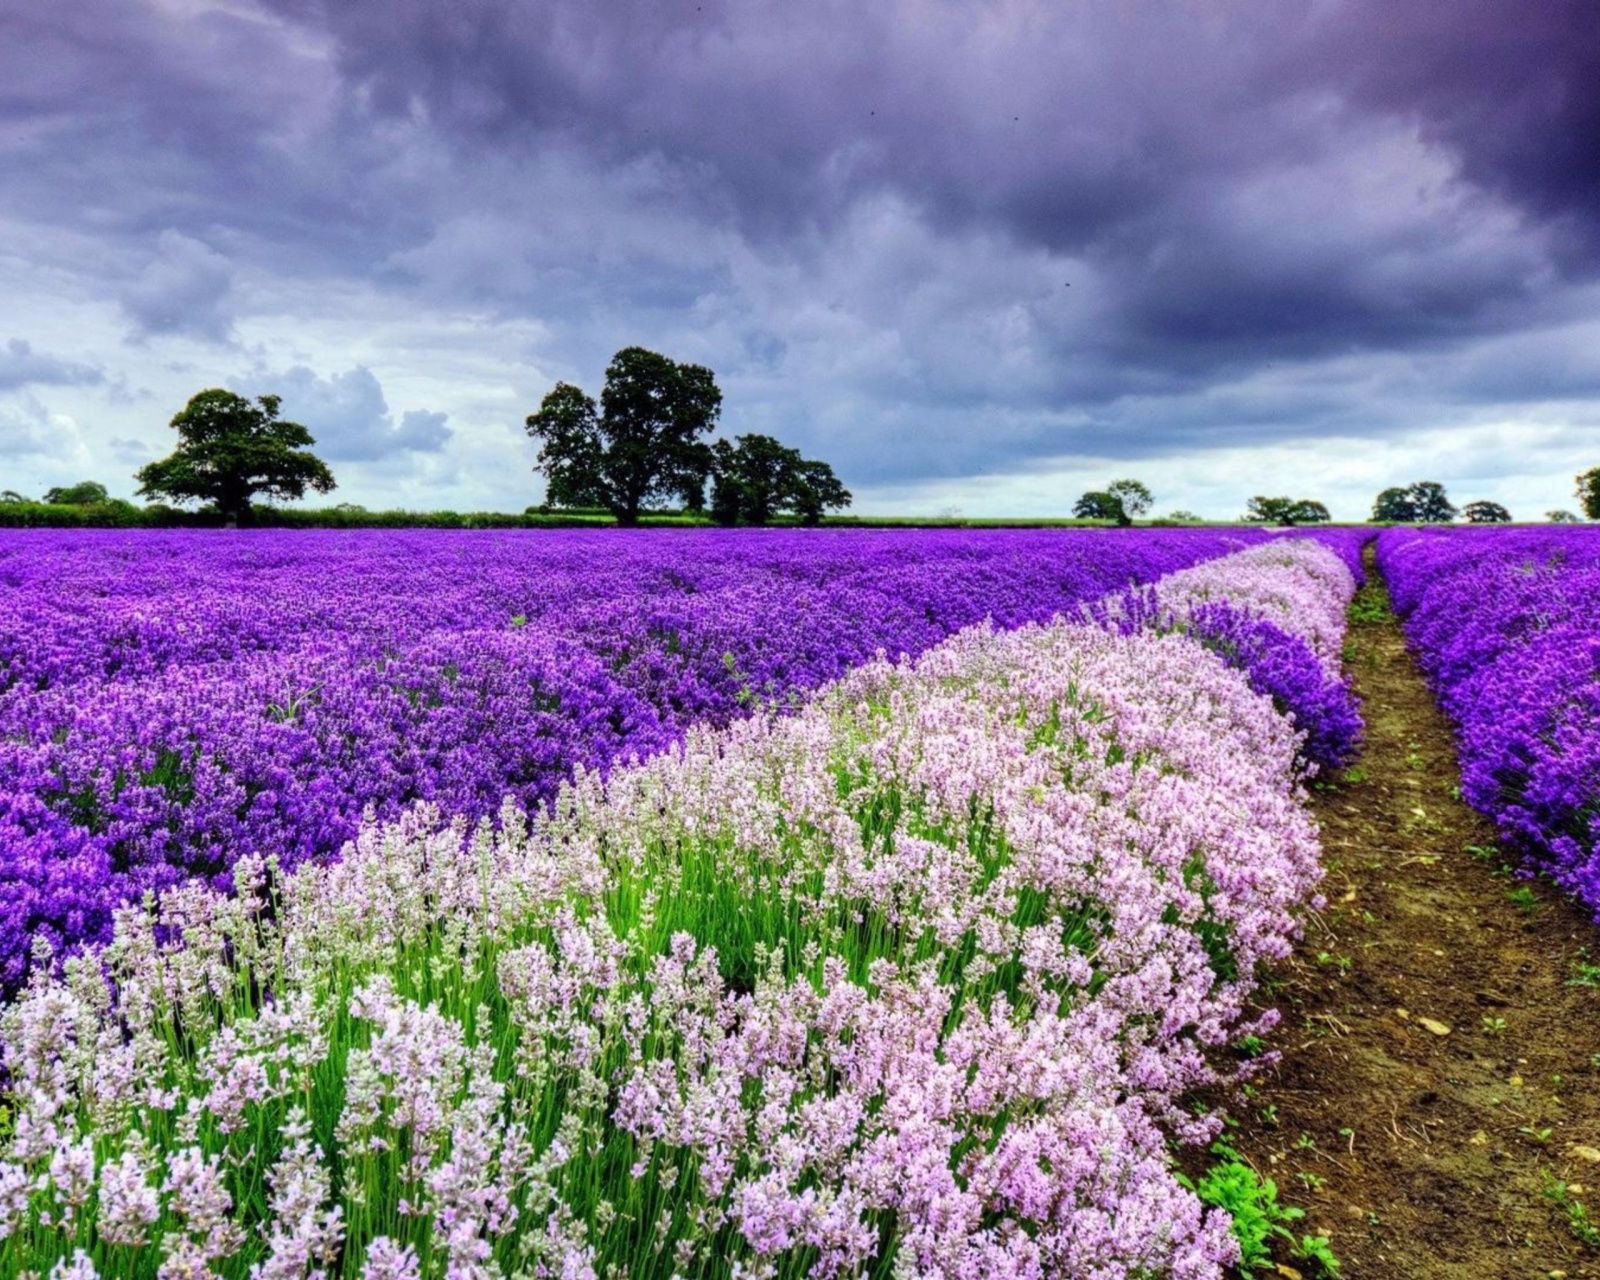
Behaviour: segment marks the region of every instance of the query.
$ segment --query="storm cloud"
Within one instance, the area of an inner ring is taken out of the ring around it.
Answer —
[[[608,355],[636,342],[714,367],[725,390],[725,429],[769,431],[830,460],[861,497],[879,504],[1037,505],[1041,473],[1073,491],[1120,463],[1166,468],[1176,505],[1195,506],[1227,485],[1184,481],[1244,449],[1308,451],[1337,506],[1394,480],[1380,468],[1433,463],[1442,478],[1487,474],[1433,442],[1526,431],[1523,483],[1568,486],[1600,398],[1600,24],[1583,1],[1174,0],[1127,2],[748,0],[464,0],[448,5],[386,0],[87,0],[62,13],[16,3],[0,23],[0,228],[19,249],[0,277],[20,311],[13,323],[73,367],[105,370],[147,398],[72,385],[79,422],[103,410],[107,440],[161,439],[150,400],[182,402],[197,380],[283,394],[286,415],[308,424],[354,497],[381,503],[399,468],[445,465],[453,506],[518,505],[534,497],[521,419],[559,377],[597,389]],[[427,408],[392,415],[383,387]],[[1289,485],[1251,474],[1238,492]],[[1346,466],[1353,445],[1372,461],[1365,472]]]

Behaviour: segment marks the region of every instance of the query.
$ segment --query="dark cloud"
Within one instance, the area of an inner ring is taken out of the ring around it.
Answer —
[[[231,347],[277,375],[251,387],[278,393],[331,459],[413,458],[500,444],[507,415],[476,400],[486,379],[502,377],[532,404],[557,376],[596,387],[610,353],[637,342],[715,367],[726,389],[730,428],[768,430],[832,460],[859,484],[1020,472],[1110,448],[1131,459],[1273,440],[1400,435],[1449,406],[1525,406],[1597,394],[1592,332],[1578,330],[1546,349],[1542,337],[1595,314],[1600,241],[1600,25],[1588,0],[1466,0],[1450,5],[1390,0],[1168,0],[1067,4],[1036,0],[864,5],[843,0],[458,0],[446,6],[417,0],[87,0],[68,6],[13,7],[0,48],[0,225],[26,232],[41,314],[71,288],[115,305],[134,340]],[[444,410],[391,413],[379,382],[430,363],[454,390],[424,397]],[[90,349],[60,360],[125,377]],[[330,334],[361,335],[361,366]],[[514,358],[459,354],[474,340]]]
[[[330,461],[372,462],[395,458],[405,453],[437,453],[446,447],[452,436],[446,413],[417,410],[404,412],[398,424],[394,421],[379,381],[367,367],[359,366],[324,379],[306,366],[296,366],[280,373],[253,376],[237,388],[245,395],[275,394],[282,397],[281,415],[306,426],[315,438],[315,452]]]
[[[229,297],[232,287],[232,268],[229,260],[202,242],[169,229],[158,237],[156,252],[134,280],[121,290],[119,299],[138,339],[165,334],[181,334],[214,342],[227,342],[232,336],[233,315]]]
[[[56,357],[35,350],[28,341],[12,337],[0,349],[0,393],[31,385],[90,385],[104,381],[104,373],[93,366]]]

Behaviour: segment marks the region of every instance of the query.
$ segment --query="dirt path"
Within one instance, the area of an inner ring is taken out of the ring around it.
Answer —
[[[1515,878],[1493,850],[1494,830],[1455,795],[1459,776],[1450,732],[1410,657],[1381,587],[1369,587],[1359,601],[1346,650],[1368,722],[1365,755],[1343,778],[1314,792],[1328,858],[1327,905],[1270,995],[1284,1015],[1268,1046],[1282,1051],[1282,1063],[1257,1082],[1234,1141],[1289,1202],[1307,1208],[1305,1226],[1329,1232],[1347,1278],[1427,1277],[1442,1280],[1506,1280],[1517,1277],[1600,1277],[1600,1221],[1584,1244],[1584,1204],[1600,1215],[1600,928],[1543,884]],[[1555,1182],[1567,1183],[1564,1202],[1551,1194]]]

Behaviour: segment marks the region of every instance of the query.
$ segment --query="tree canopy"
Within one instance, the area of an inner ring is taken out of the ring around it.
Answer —
[[[1579,499],[1584,513],[1590,520],[1600,520],[1600,465],[1576,476],[1576,495]]]
[[[109,502],[109,494],[106,486],[94,481],[83,481],[74,485],[50,488],[43,496],[43,503],[51,505],[80,506],[89,506]]]
[[[1122,527],[1131,526],[1133,519],[1149,510],[1154,500],[1151,492],[1141,481],[1126,478],[1113,481],[1103,491],[1090,491],[1083,494],[1073,506],[1074,518],[1112,520]]]
[[[719,440],[712,445],[712,515],[719,523],[764,525],[778,512],[796,513],[808,526],[819,523],[825,510],[847,507],[853,499],[827,463],[808,459],[770,436],[752,433],[739,436],[735,441]]]
[[[1393,487],[1383,490],[1375,501],[1371,520],[1375,522],[1408,523],[1448,523],[1455,519],[1458,509],[1449,501],[1443,484],[1432,481],[1418,481],[1406,487]]]
[[[214,388],[198,392],[170,422],[181,441],[171,456],[143,467],[136,475],[140,496],[212,503],[229,522],[248,523],[252,498],[259,495],[273,500],[300,499],[308,487],[320,493],[330,492],[337,483],[328,467],[308,450],[316,442],[304,425],[279,419],[280,396],[263,394],[254,404],[233,392]]]
[[[1244,520],[1253,523],[1268,523],[1286,527],[1329,522],[1331,516],[1326,506],[1319,501],[1257,495],[1250,499]]]
[[[1572,512],[1562,509],[1556,509],[1546,512],[1546,520],[1553,524],[1576,524],[1581,523],[1580,518]]]
[[[609,364],[598,410],[594,400],[575,385],[559,382],[525,423],[529,435],[542,443],[535,467],[546,476],[548,502],[561,507],[604,507],[612,512],[621,526],[637,525],[641,510],[653,502],[674,498],[699,507],[712,460],[710,451],[700,438],[715,427],[723,399],[710,368],[681,363],[637,346],[618,351]]]
[[[1507,508],[1496,502],[1485,500],[1476,500],[1466,504],[1461,511],[1466,522],[1473,524],[1499,524],[1510,523],[1512,518]]]

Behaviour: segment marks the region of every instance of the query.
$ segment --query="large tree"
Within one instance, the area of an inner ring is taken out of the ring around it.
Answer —
[[[541,442],[536,468],[546,476],[548,502],[559,507],[607,507],[623,526],[636,525],[644,506],[669,498],[697,506],[711,465],[711,452],[700,438],[714,428],[721,408],[721,393],[709,368],[677,362],[638,346],[619,350],[608,367],[599,407],[579,387],[560,382],[525,421],[528,434]]]
[[[103,504],[109,501],[109,494],[106,486],[94,481],[83,481],[74,485],[55,487],[48,490],[43,497],[43,503],[50,505],[83,506]]]
[[[1073,514],[1076,518],[1113,520],[1121,527],[1128,527],[1136,517],[1149,510],[1153,503],[1153,495],[1146,485],[1135,479],[1119,479],[1108,484],[1105,490],[1085,492],[1074,505]]]
[[[1377,522],[1406,523],[1449,523],[1457,516],[1457,508],[1449,501],[1444,485],[1433,481],[1418,481],[1406,487],[1393,487],[1383,490],[1376,499],[1371,520]]]
[[[1250,499],[1244,520],[1254,523],[1268,523],[1286,527],[1329,522],[1331,516],[1326,506],[1319,501],[1257,495]]]
[[[279,419],[280,396],[260,395],[255,404],[227,390],[212,388],[200,392],[170,421],[181,441],[171,456],[143,467],[136,475],[140,496],[211,503],[230,523],[249,523],[252,499],[258,495],[271,499],[300,499],[308,488],[327,494],[337,485],[328,466],[308,450],[316,441],[304,425]]]
[[[1462,510],[1465,521],[1472,524],[1497,524],[1510,523],[1512,518],[1507,508],[1496,502],[1485,500],[1476,500],[1466,504]]]
[[[720,440],[712,444],[712,513],[719,523],[765,525],[777,511],[792,512],[811,525],[819,523],[825,510],[848,506],[852,498],[827,463],[806,458],[770,436],[752,433],[739,436],[736,441]]]
[[[1585,515],[1592,520],[1600,520],[1600,465],[1576,476],[1576,495],[1580,501]]]

